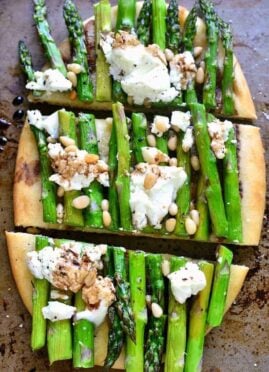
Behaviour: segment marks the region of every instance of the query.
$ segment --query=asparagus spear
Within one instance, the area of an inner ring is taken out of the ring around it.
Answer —
[[[44,48],[45,52],[51,63],[53,68],[58,69],[65,77],[67,73],[66,68],[64,63],[60,52],[51,34],[49,25],[46,18],[47,14],[46,5],[45,0],[34,0],[34,14],[33,16],[41,42]]]
[[[127,338],[126,359],[126,371],[129,372],[143,371],[144,363],[144,335],[145,325],[147,321],[146,301],[145,299],[146,285],[145,262],[145,256],[144,252],[135,252],[129,251],[129,276],[130,280],[131,302],[135,320],[135,342],[129,337]]]
[[[144,370],[147,372],[156,372],[160,370],[164,345],[164,330],[166,318],[163,314],[158,318],[154,317],[151,313],[149,320],[148,334],[147,335],[145,345],[145,355]],[[163,310],[164,306],[164,282],[161,269],[162,257],[160,254],[148,254],[146,257],[146,263],[147,273],[149,280],[151,288],[151,297],[152,303],[157,303]]]
[[[32,57],[30,52],[27,46],[24,41],[20,40],[18,44],[18,48],[20,63],[23,71],[27,78],[27,82],[29,82],[35,80],[33,65],[32,61]]]
[[[89,73],[89,69],[87,55],[87,51],[85,43],[84,28],[82,20],[72,0],[65,0],[64,7],[64,16],[66,25],[68,29],[70,42],[72,46],[73,50],[73,61],[78,64],[82,66],[83,70],[77,76],[77,90],[78,96],[81,101],[85,101],[90,102],[93,100],[93,85]]]
[[[118,195],[119,200],[120,218],[121,225],[123,229],[128,230],[132,230],[132,220],[130,207],[129,203],[130,195],[130,178],[129,174],[130,168],[130,153],[129,138],[126,119],[123,105],[118,102],[114,104],[113,103],[112,107],[114,122],[116,130],[118,153],[118,169],[117,173],[116,184]]]
[[[145,0],[142,7],[137,20],[136,30],[138,39],[140,40],[140,42],[146,46],[151,43],[150,42],[151,38],[151,33],[152,13],[152,4],[151,0]]]
[[[241,207],[241,203],[239,187],[238,167],[237,160],[236,138],[235,133],[235,129],[231,128],[229,132],[228,139],[225,144],[226,148],[226,152],[225,156],[223,160],[223,169],[224,191],[224,198],[226,213],[228,221],[228,237],[231,242],[237,242],[237,243],[242,241],[242,228]]]
[[[96,50],[96,92],[95,96],[97,101],[111,101],[111,79],[109,71],[109,65],[106,61],[104,54],[99,45],[100,37],[100,31],[105,33],[111,31],[111,6],[109,0],[101,0],[100,3],[94,4],[95,22]]]
[[[180,131],[178,135],[177,155],[178,165],[179,167],[183,167],[187,175],[187,179],[183,185],[178,191],[176,201],[178,208],[178,212],[176,217],[176,221],[175,234],[181,236],[188,236],[185,227],[185,220],[188,214],[189,214],[191,197],[190,182],[191,176],[190,153],[190,151],[187,152],[183,151],[182,144],[184,136],[184,132]]]
[[[205,193],[206,187],[206,183],[205,179],[202,174],[200,174],[198,182],[197,191],[197,200],[196,209],[198,210],[199,214],[199,224],[197,228],[197,230],[194,236],[194,239],[197,240],[201,241],[202,240],[206,241],[208,240],[209,230],[209,218],[208,207]]]
[[[218,37],[218,28],[215,11],[213,5],[210,0],[199,0],[200,7],[204,16],[206,25],[208,45],[208,49],[205,55],[205,81],[203,91],[203,102],[207,109],[216,109],[216,86],[217,64],[217,59]]]
[[[115,123],[113,122],[111,135],[109,145],[109,157],[108,161],[109,169],[109,178],[110,186],[108,190],[109,207],[109,211],[111,216],[111,225],[108,227],[112,230],[117,230],[119,226],[119,206],[117,190],[115,180],[116,182],[117,168],[117,163],[118,165],[117,156],[118,151],[117,146],[117,137],[116,132]]]
[[[82,211],[73,207],[72,203],[74,198],[80,195],[80,191],[73,190],[65,192],[64,197],[64,222],[66,225],[77,226],[84,226],[84,223]],[[63,110],[58,110],[59,124],[59,136],[67,136],[74,140],[77,145],[76,125],[74,113]]]
[[[118,9],[116,27],[116,31],[122,30],[131,31],[134,27],[135,23],[136,9],[136,0],[118,0]]]
[[[170,289],[169,297],[168,320],[167,342],[166,345],[165,372],[183,372],[184,368],[185,351],[186,341],[186,327],[187,319],[186,308],[186,304],[181,304],[176,301]],[[187,260],[181,257],[172,257],[170,261],[171,267],[171,272],[177,271],[186,264]]]
[[[229,24],[218,18],[221,36],[225,52],[223,71],[222,84],[222,102],[223,100],[222,113],[225,115],[233,115],[234,113],[233,85],[234,75],[233,60],[234,56],[233,51],[233,40],[231,28]]]
[[[133,113],[132,116],[133,141],[133,149],[135,157],[136,163],[139,163],[144,161],[144,159],[142,153],[142,147],[148,146],[147,145],[146,135],[147,127],[147,121],[146,116],[142,113]]]
[[[34,278],[33,281],[32,311],[32,324],[31,343],[31,347],[33,350],[37,350],[45,346],[46,342],[46,320],[43,316],[42,312],[42,308],[46,306],[48,301],[49,293],[49,282],[44,279],[38,279]],[[39,251],[45,247],[49,245],[48,238],[41,236],[36,236],[35,241],[35,247],[36,251]]]
[[[152,13],[153,25],[152,23],[153,29],[153,43],[159,45],[159,47],[163,50],[165,49],[166,45],[166,5],[165,0],[153,0],[152,3]]]
[[[219,326],[222,322],[226,300],[227,292],[229,283],[230,275],[230,269],[233,257],[233,253],[226,247],[221,245],[218,249],[217,254],[217,261],[215,269],[212,291],[209,306],[208,314],[207,318],[207,322],[210,327],[215,327]]]
[[[181,32],[179,22],[179,16],[178,1],[176,0],[170,0],[170,2],[167,10],[166,23],[166,47],[173,51],[176,55],[179,51],[182,43]]]
[[[207,199],[213,230],[216,236],[221,237],[226,237],[228,230],[228,223],[226,217],[220,181],[217,166],[216,159],[210,147],[210,140],[207,128],[207,123],[205,109],[203,105],[196,103],[191,105],[191,110],[194,126],[195,139],[200,161],[202,174],[206,181],[206,185],[205,194]]]
[[[74,324],[73,347],[73,366],[76,368],[89,368],[94,367],[94,324],[89,321],[85,319],[78,320]],[[75,306],[78,312],[85,310],[85,304],[83,300],[81,290],[75,296]]]
[[[39,153],[40,169],[41,178],[42,192],[41,196],[42,200],[43,214],[43,218],[44,222],[51,223],[57,223],[57,213],[56,208],[57,204],[56,197],[56,187],[54,183],[48,180],[52,172],[48,155],[47,140],[46,134],[41,130],[32,125],[31,126],[31,130],[33,131],[36,141]]]
[[[206,279],[206,286],[195,298],[193,303],[191,307],[189,318],[189,326],[187,342],[186,356],[185,363],[185,367],[184,371],[188,372],[199,371],[201,370],[204,343],[207,313],[213,275],[214,269],[214,265],[208,262],[202,261],[199,265],[201,270],[204,272]]]
[[[103,223],[102,212],[101,204],[103,199],[103,192],[102,185],[95,179],[87,189],[84,189],[84,193],[90,198],[91,202],[89,206],[84,210],[85,225],[94,227],[99,228],[103,227]],[[84,114],[80,113],[78,122],[80,134],[81,149],[85,150],[91,154],[98,154],[98,146],[96,134],[95,119],[94,114]]]

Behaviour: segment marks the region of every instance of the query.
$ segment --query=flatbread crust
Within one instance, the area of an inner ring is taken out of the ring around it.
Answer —
[[[29,271],[26,264],[26,253],[35,249],[35,236],[30,234],[6,232],[6,237],[9,256],[13,275],[20,295],[24,304],[29,312],[31,313],[32,309],[32,283],[31,285],[32,276]],[[227,312],[239,293],[243,284],[249,268],[245,266],[232,265],[231,270],[231,274],[227,296],[225,312]],[[95,364],[101,366],[103,364],[106,355],[108,332],[108,327],[106,321],[96,330],[95,345]],[[124,369],[124,352],[122,352],[119,358],[114,365],[113,368]]]
[[[236,114],[232,117],[253,120],[257,119],[256,112],[252,97],[246,80],[242,70],[238,61],[235,56],[234,61],[234,98]],[[31,94],[29,94],[28,98],[30,102],[45,102],[61,106],[68,106],[81,109],[102,110],[111,110],[111,102],[99,102],[95,101],[91,103],[82,102],[78,99],[70,100],[69,93],[57,93],[45,93],[40,97],[36,97]],[[197,34],[194,41],[194,46],[199,46],[206,47],[207,42],[206,39],[206,28],[202,19],[198,18],[197,25]],[[68,40],[65,40],[59,47],[65,60],[69,60],[71,58],[70,53],[70,46]],[[189,12],[186,8],[179,6],[179,21],[182,28]],[[224,57],[224,50],[221,43],[219,43],[219,53],[218,64],[222,69]],[[112,8],[112,26],[115,26],[117,15],[117,5]],[[143,2],[137,2],[137,15],[140,12]],[[94,17],[91,17],[84,22],[85,25],[90,22],[94,22]],[[125,108],[133,111],[135,107],[126,105]],[[144,107],[143,106],[143,111],[151,111]],[[137,109],[141,111],[141,108]]]
[[[242,198],[241,203],[243,230],[243,245],[258,245],[262,226],[265,203],[265,167],[264,152],[261,140],[259,127],[247,125],[237,125],[239,146],[238,152],[240,181],[242,190]],[[15,226],[28,227],[36,227],[48,229],[81,230],[81,228],[68,227],[60,224],[50,224],[44,223],[43,218],[41,195],[41,182],[38,169],[39,159],[36,142],[28,123],[26,123],[23,128],[19,144],[15,172],[13,200],[14,204],[14,216]],[[111,233],[111,231],[103,229],[94,229],[83,227],[83,231],[103,233]],[[172,235],[161,236],[157,234],[148,234],[145,236],[179,239],[179,237]],[[125,233],[116,232],[118,234],[143,236],[142,232],[133,233],[123,232]]]

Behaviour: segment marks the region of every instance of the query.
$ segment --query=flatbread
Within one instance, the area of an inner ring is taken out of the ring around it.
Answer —
[[[265,168],[264,151],[261,140],[259,127],[247,125],[237,125],[239,146],[238,154],[239,166],[239,174],[242,193],[241,205],[243,229],[243,245],[258,245],[262,226],[265,203]],[[22,131],[18,151],[15,172],[13,202],[14,200],[14,214],[15,226],[28,227],[36,227],[48,229],[79,230],[82,228],[67,227],[59,224],[48,224],[43,221],[41,195],[41,182],[38,168],[39,158],[36,142],[28,123],[26,122]],[[111,233],[111,231],[104,229],[96,229],[85,227],[81,230],[101,233]],[[166,238],[180,239],[180,237],[173,235],[165,235],[161,236],[157,234],[144,234],[146,236]],[[118,234],[143,236],[142,232],[130,233],[132,232],[116,232]]]
[[[252,97],[246,80],[238,60],[234,56],[234,101],[236,114],[232,117],[254,120],[256,119],[256,112]],[[57,92],[55,93],[45,93],[40,97],[36,97],[31,94],[29,94],[28,98],[30,102],[45,102],[56,105],[63,106],[67,106],[75,108],[93,110],[111,110],[112,102],[99,102],[95,101],[91,103],[83,102],[77,99],[73,100],[70,100],[69,93],[61,93]],[[197,34],[194,41],[194,46],[199,46],[206,47],[207,42],[206,39],[206,28],[202,19],[198,18],[197,23]],[[65,60],[70,60],[71,57],[70,52],[70,45],[67,39],[59,47]],[[182,28],[189,12],[186,8],[179,6],[179,21]],[[218,65],[223,67],[224,54],[224,50],[221,43],[219,43],[219,48]],[[117,5],[112,8],[112,26],[115,26],[117,15]],[[137,2],[137,15],[140,12],[143,2]],[[91,17],[84,22],[85,26],[91,22],[94,23],[94,17]],[[135,110],[134,106],[125,105],[126,110]],[[151,110],[141,107],[137,110],[149,111]]]
[[[31,283],[32,277],[26,265],[26,253],[35,249],[35,236],[30,234],[6,232],[6,236],[9,256],[13,275],[20,295],[24,304],[29,312],[31,313],[32,309],[32,285]],[[239,293],[243,284],[249,268],[245,266],[231,265],[231,276],[227,296],[225,312],[227,312]],[[108,327],[105,321],[97,330],[95,340],[95,365],[102,365],[106,356],[108,333]],[[114,365],[113,368],[124,369],[124,352],[122,352],[119,358]]]

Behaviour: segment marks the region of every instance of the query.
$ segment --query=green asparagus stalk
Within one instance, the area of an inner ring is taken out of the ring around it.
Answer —
[[[133,149],[135,157],[136,163],[139,163],[144,161],[144,159],[142,153],[142,147],[148,146],[147,145],[146,135],[147,127],[147,121],[146,116],[142,113],[133,113],[132,116],[133,141]]]
[[[224,246],[219,246],[217,253],[217,259],[214,276],[212,291],[209,306],[208,314],[207,318],[207,322],[210,327],[216,327],[221,325],[223,319],[226,300],[229,282],[230,276],[230,269],[232,262],[233,257],[233,253],[229,249]]]
[[[187,317],[186,308],[186,304],[181,304],[176,301],[170,289],[169,296],[168,321],[167,341],[166,344],[165,369],[165,372],[184,372],[184,361],[185,357]],[[171,267],[171,273],[180,269],[186,264],[187,260],[181,257],[172,257],[170,261]]]
[[[217,66],[217,59],[218,37],[218,28],[215,11],[213,5],[210,0],[199,0],[200,7],[202,11],[205,21],[206,25],[208,45],[208,49],[205,55],[205,81],[203,91],[203,102],[207,109],[216,109],[216,88]]]
[[[213,230],[216,236],[221,237],[226,237],[228,230],[228,223],[226,217],[220,181],[217,166],[216,159],[210,147],[210,140],[207,128],[207,123],[205,109],[203,105],[196,103],[191,105],[191,110],[194,126],[195,139],[200,161],[202,174],[206,181],[206,185],[205,194],[207,199]]]
[[[224,191],[224,200],[227,218],[228,220],[228,238],[231,242],[235,242],[237,243],[242,241],[242,228],[241,205],[241,201],[239,187],[239,183],[237,157],[237,149],[235,131],[234,127],[229,130],[228,140],[225,142],[226,152],[223,162],[223,169]]]
[[[189,318],[189,325],[187,341],[186,357],[185,362],[185,367],[184,371],[188,372],[199,371],[202,369],[202,361],[204,344],[206,324],[208,306],[214,269],[214,265],[208,262],[202,261],[199,265],[204,274],[206,278],[206,286],[195,298],[193,303],[191,307]]]
[[[97,101],[111,101],[112,97],[111,79],[109,71],[109,65],[106,61],[104,54],[99,45],[100,37],[100,32],[106,33],[111,31],[111,6],[109,0],[101,0],[100,3],[95,4],[94,8],[95,18],[95,25],[96,47],[96,92],[95,96]]]
[[[168,138],[167,133],[165,133],[160,137],[156,136],[156,147],[165,154],[169,155],[168,154]],[[164,163],[159,164],[162,165],[164,165]]]
[[[31,130],[33,131],[36,141],[39,154],[40,168],[41,179],[42,191],[41,197],[42,201],[43,213],[43,218],[44,222],[51,223],[57,223],[57,211],[56,190],[56,186],[53,182],[49,181],[49,178],[52,173],[50,162],[48,155],[47,140],[46,134],[41,130],[31,125]]]
[[[176,218],[176,225],[174,233],[179,236],[188,236],[185,227],[185,220],[188,215],[190,210],[191,192],[190,186],[191,172],[190,155],[190,151],[185,152],[182,147],[182,144],[184,136],[184,132],[180,131],[178,135],[177,155],[178,165],[179,167],[183,167],[187,175],[187,179],[183,185],[178,191],[176,201],[178,208],[178,212]]]
[[[117,141],[117,137],[116,132],[115,123],[113,122],[111,135],[109,145],[109,157],[108,161],[109,169],[109,178],[110,186],[108,192],[109,206],[109,210],[111,217],[111,224],[109,228],[112,230],[117,230],[119,227],[119,205],[117,189],[116,185],[117,165],[118,164],[117,157],[118,152]]]
[[[154,0],[152,1],[153,25],[152,23],[153,29],[153,43],[159,45],[159,46],[163,51],[166,47],[166,5],[165,0]]]
[[[76,368],[90,368],[94,367],[94,324],[89,321],[85,319],[80,319],[82,320],[75,321],[74,325],[73,346],[73,366]],[[80,290],[75,296],[75,306],[78,312],[85,310],[85,303],[82,298],[82,293]]]
[[[77,226],[84,226],[84,221],[82,211],[73,207],[72,203],[74,199],[81,195],[80,191],[73,190],[65,192],[64,197],[64,222],[66,225]],[[77,143],[76,126],[75,117],[74,113],[63,110],[58,110],[59,124],[59,136],[67,136],[75,141],[76,145]]]
[[[152,313],[149,318],[149,322],[148,333],[146,339],[145,345],[144,370],[147,372],[156,372],[160,370],[164,345],[164,329],[166,321],[166,317],[162,315],[158,318],[154,317]],[[157,303],[163,310],[164,306],[164,283],[161,266],[162,262],[162,255],[158,254],[148,254],[146,257],[146,266],[148,278],[149,283],[151,287],[151,299],[152,303]]]
[[[89,73],[89,69],[87,55],[87,51],[85,43],[84,28],[82,20],[79,14],[75,5],[72,0],[65,0],[64,7],[64,16],[66,25],[68,29],[70,42],[72,46],[73,50],[73,61],[78,64],[82,66],[83,70],[77,76],[77,90],[78,96],[81,101],[91,102],[93,99],[93,85]]]
[[[198,182],[197,191],[197,198],[196,209],[198,210],[199,214],[199,224],[197,228],[197,230],[194,236],[194,239],[197,240],[202,241],[200,240],[208,241],[209,233],[209,214],[207,202],[205,193],[206,187],[206,182],[203,176],[200,174]]]
[[[132,230],[132,219],[130,207],[129,203],[130,197],[130,153],[129,138],[126,119],[123,105],[119,102],[112,105],[113,117],[116,130],[118,153],[118,169],[116,181],[116,185],[118,194],[119,201],[120,217],[121,225],[124,230]]]
[[[225,52],[223,71],[222,84],[222,100],[223,104],[222,109],[222,113],[225,115],[233,115],[235,109],[234,105],[233,92],[234,70],[233,63],[234,56],[233,51],[233,40],[231,28],[229,24],[218,18],[221,36]]]
[[[151,33],[152,13],[152,4],[151,0],[145,0],[142,7],[137,20],[136,30],[139,41],[146,46],[150,44],[151,38]]]
[[[104,275],[110,277],[112,280],[114,277],[115,272],[114,269],[114,264],[113,259],[114,249],[112,246],[108,246],[107,249],[106,253],[103,258],[104,270]]]
[[[21,67],[23,71],[26,76],[27,80],[27,82],[34,81],[35,79],[33,66],[31,53],[30,52],[27,46],[24,41],[20,40],[18,44],[18,48],[19,56]]]
[[[178,1],[176,0],[170,0],[170,2],[167,10],[166,23],[166,47],[173,51],[175,54],[179,53],[182,41],[180,26],[179,21],[179,16]]]
[[[31,343],[31,347],[34,351],[39,349],[45,346],[46,342],[46,319],[44,319],[42,312],[42,308],[46,306],[48,302],[49,294],[49,283],[47,280],[34,278],[33,281],[32,311],[32,324]],[[35,248],[37,252],[49,245],[48,237],[36,236],[35,241]]]
[[[135,342],[129,337],[127,338],[126,359],[126,371],[129,372],[143,371],[144,363],[144,333],[147,320],[146,299],[146,284],[145,261],[145,256],[144,252],[135,252],[129,251],[129,276],[130,280],[131,302],[135,320]]]
[[[125,92],[123,90],[121,84],[121,82],[116,80],[113,80],[112,87],[112,98],[113,102],[117,102],[126,103],[127,101],[127,96]]]
[[[52,67],[59,70],[65,77],[67,73],[66,68],[64,63],[60,52],[51,34],[49,25],[46,18],[47,17],[47,13],[45,0],[34,0],[34,13],[33,17],[35,22],[40,39],[46,54],[51,63]]]
[[[102,228],[103,226],[102,210],[101,205],[103,198],[103,192],[102,185],[95,179],[87,189],[84,189],[84,193],[89,197],[91,201],[89,206],[84,210],[84,217],[86,226],[90,226],[98,228]],[[85,150],[89,153],[98,155],[98,145],[96,133],[95,118],[93,114],[84,114],[80,113],[78,122],[80,133],[80,137],[81,149]]]
[[[118,0],[118,9],[116,27],[116,31],[123,30],[128,31],[132,31],[130,30],[134,29],[135,24],[136,8],[136,0]]]

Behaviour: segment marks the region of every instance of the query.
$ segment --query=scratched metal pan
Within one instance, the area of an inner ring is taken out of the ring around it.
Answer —
[[[11,119],[16,108],[12,104],[13,98],[19,94],[26,95],[23,86],[23,78],[19,73],[17,62],[17,41],[23,38],[29,46],[33,55],[35,66],[41,67],[44,62],[31,17],[32,9],[32,2],[28,0],[0,0],[0,22],[1,26],[0,41],[1,50],[0,61],[0,116],[13,124],[7,129],[0,127],[1,135],[7,138],[8,142],[0,156],[0,225],[1,229],[0,262],[0,371],[45,371],[49,367],[45,350],[34,354],[29,348],[31,320],[20,299],[11,275],[3,234],[4,230],[13,230],[12,183],[17,146],[22,124]],[[251,269],[242,292],[226,317],[221,328],[213,330],[207,338],[205,347],[203,371],[220,372],[265,372],[269,371],[269,346],[268,295],[269,287],[268,254],[268,225],[265,218],[261,243],[258,248],[248,247],[235,249],[235,262],[248,265]],[[265,146],[269,147],[268,119],[269,120],[268,78],[269,40],[268,22],[269,16],[269,0],[217,0],[216,7],[222,17],[232,22],[235,38],[236,52],[248,80],[258,112],[258,123],[261,128]],[[104,237],[106,241],[123,244],[127,247],[175,252],[195,257],[212,258],[212,246],[191,243],[159,241],[147,239],[127,239],[112,237]],[[63,0],[47,0],[49,15],[55,37],[58,42],[67,37],[62,15]],[[86,18],[92,14],[92,1],[78,0],[76,2],[81,12]],[[50,371],[72,371],[71,362],[62,362],[51,367]],[[100,241],[100,237],[96,235],[81,237],[89,241]],[[191,1],[184,0],[181,4],[189,7],[193,5]],[[28,108],[26,104],[19,108]],[[266,157],[268,162],[268,151]]]

